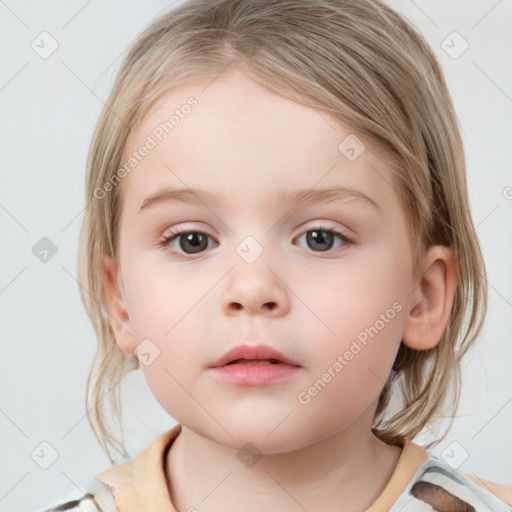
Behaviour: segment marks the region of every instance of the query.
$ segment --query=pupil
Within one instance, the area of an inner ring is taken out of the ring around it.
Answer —
[[[200,233],[190,233],[185,236],[180,236],[180,245],[181,249],[185,252],[196,253],[206,249],[207,245],[207,237]],[[187,247],[187,243],[191,246]],[[192,248],[189,252],[190,247]]]
[[[313,230],[308,233],[307,238],[308,244],[313,248],[317,248],[324,251],[330,249],[332,245],[333,239],[334,234],[325,230]]]

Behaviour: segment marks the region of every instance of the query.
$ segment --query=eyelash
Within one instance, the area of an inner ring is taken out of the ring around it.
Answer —
[[[173,256],[180,260],[189,260],[194,259],[194,255],[188,255],[177,252],[176,250],[170,249],[170,245],[173,240],[184,234],[197,233],[207,236],[209,238],[214,238],[201,231],[190,229],[181,229],[177,228],[173,230],[158,243],[165,250],[172,253]],[[340,251],[344,251],[347,246],[355,246],[356,244],[352,239],[333,229],[320,226],[308,229],[300,234],[295,240],[297,240],[307,233],[315,231],[323,231],[327,233],[331,233],[340,238],[344,242],[342,246],[334,249],[330,249],[326,251],[311,251],[319,254],[326,253],[336,253]],[[322,258],[329,258],[329,256],[319,256]],[[201,252],[206,252],[206,248],[205,250]]]

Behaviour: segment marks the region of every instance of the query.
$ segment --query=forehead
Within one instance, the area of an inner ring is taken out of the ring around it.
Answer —
[[[368,144],[326,113],[282,97],[238,71],[220,74],[213,79],[183,84],[163,94],[143,120],[138,131],[130,136],[126,146],[123,161],[127,161],[134,152],[139,153],[139,159],[123,183],[125,200],[140,205],[149,194],[165,186],[206,190],[214,196],[227,197],[232,203],[254,200],[260,192],[276,191],[276,197],[282,197],[296,189],[321,188],[340,186],[357,189],[378,201],[384,206],[396,202],[397,195],[393,181],[389,155]]]

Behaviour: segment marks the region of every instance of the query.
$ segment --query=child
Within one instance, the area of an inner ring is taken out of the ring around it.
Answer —
[[[178,423],[132,460],[101,472],[87,495],[53,510],[141,512],[243,511],[506,511],[512,502],[509,488],[463,474],[412,441],[415,436],[447,410],[454,414],[459,400],[460,360],[477,338],[486,310],[486,284],[483,260],[469,210],[462,143],[453,107],[440,66],[424,38],[395,11],[376,0],[191,0],[160,17],[137,39],[124,61],[95,132],[88,160],[86,214],[81,234],[80,275],[82,298],[98,335],[99,349],[87,384],[91,425],[104,449],[125,450],[110,430],[107,403],[120,419],[119,382],[131,370],[140,368],[159,403]]]

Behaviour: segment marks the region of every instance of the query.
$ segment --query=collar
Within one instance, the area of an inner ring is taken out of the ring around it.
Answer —
[[[167,485],[164,465],[168,449],[181,431],[181,424],[178,424],[171,429],[161,434],[146,448],[131,460],[111,468],[98,474],[94,478],[106,484],[112,489],[116,504],[120,512],[178,512],[171,501]]]
[[[174,427],[158,436],[150,445],[131,460],[111,468],[93,477],[108,485],[112,490],[119,512],[177,512],[170,498],[165,471],[165,461],[168,450],[181,431],[181,424],[177,423]],[[432,455],[420,446],[411,441],[406,441],[397,464],[390,479],[377,499],[365,512],[387,512],[392,506],[407,486],[418,469]]]

